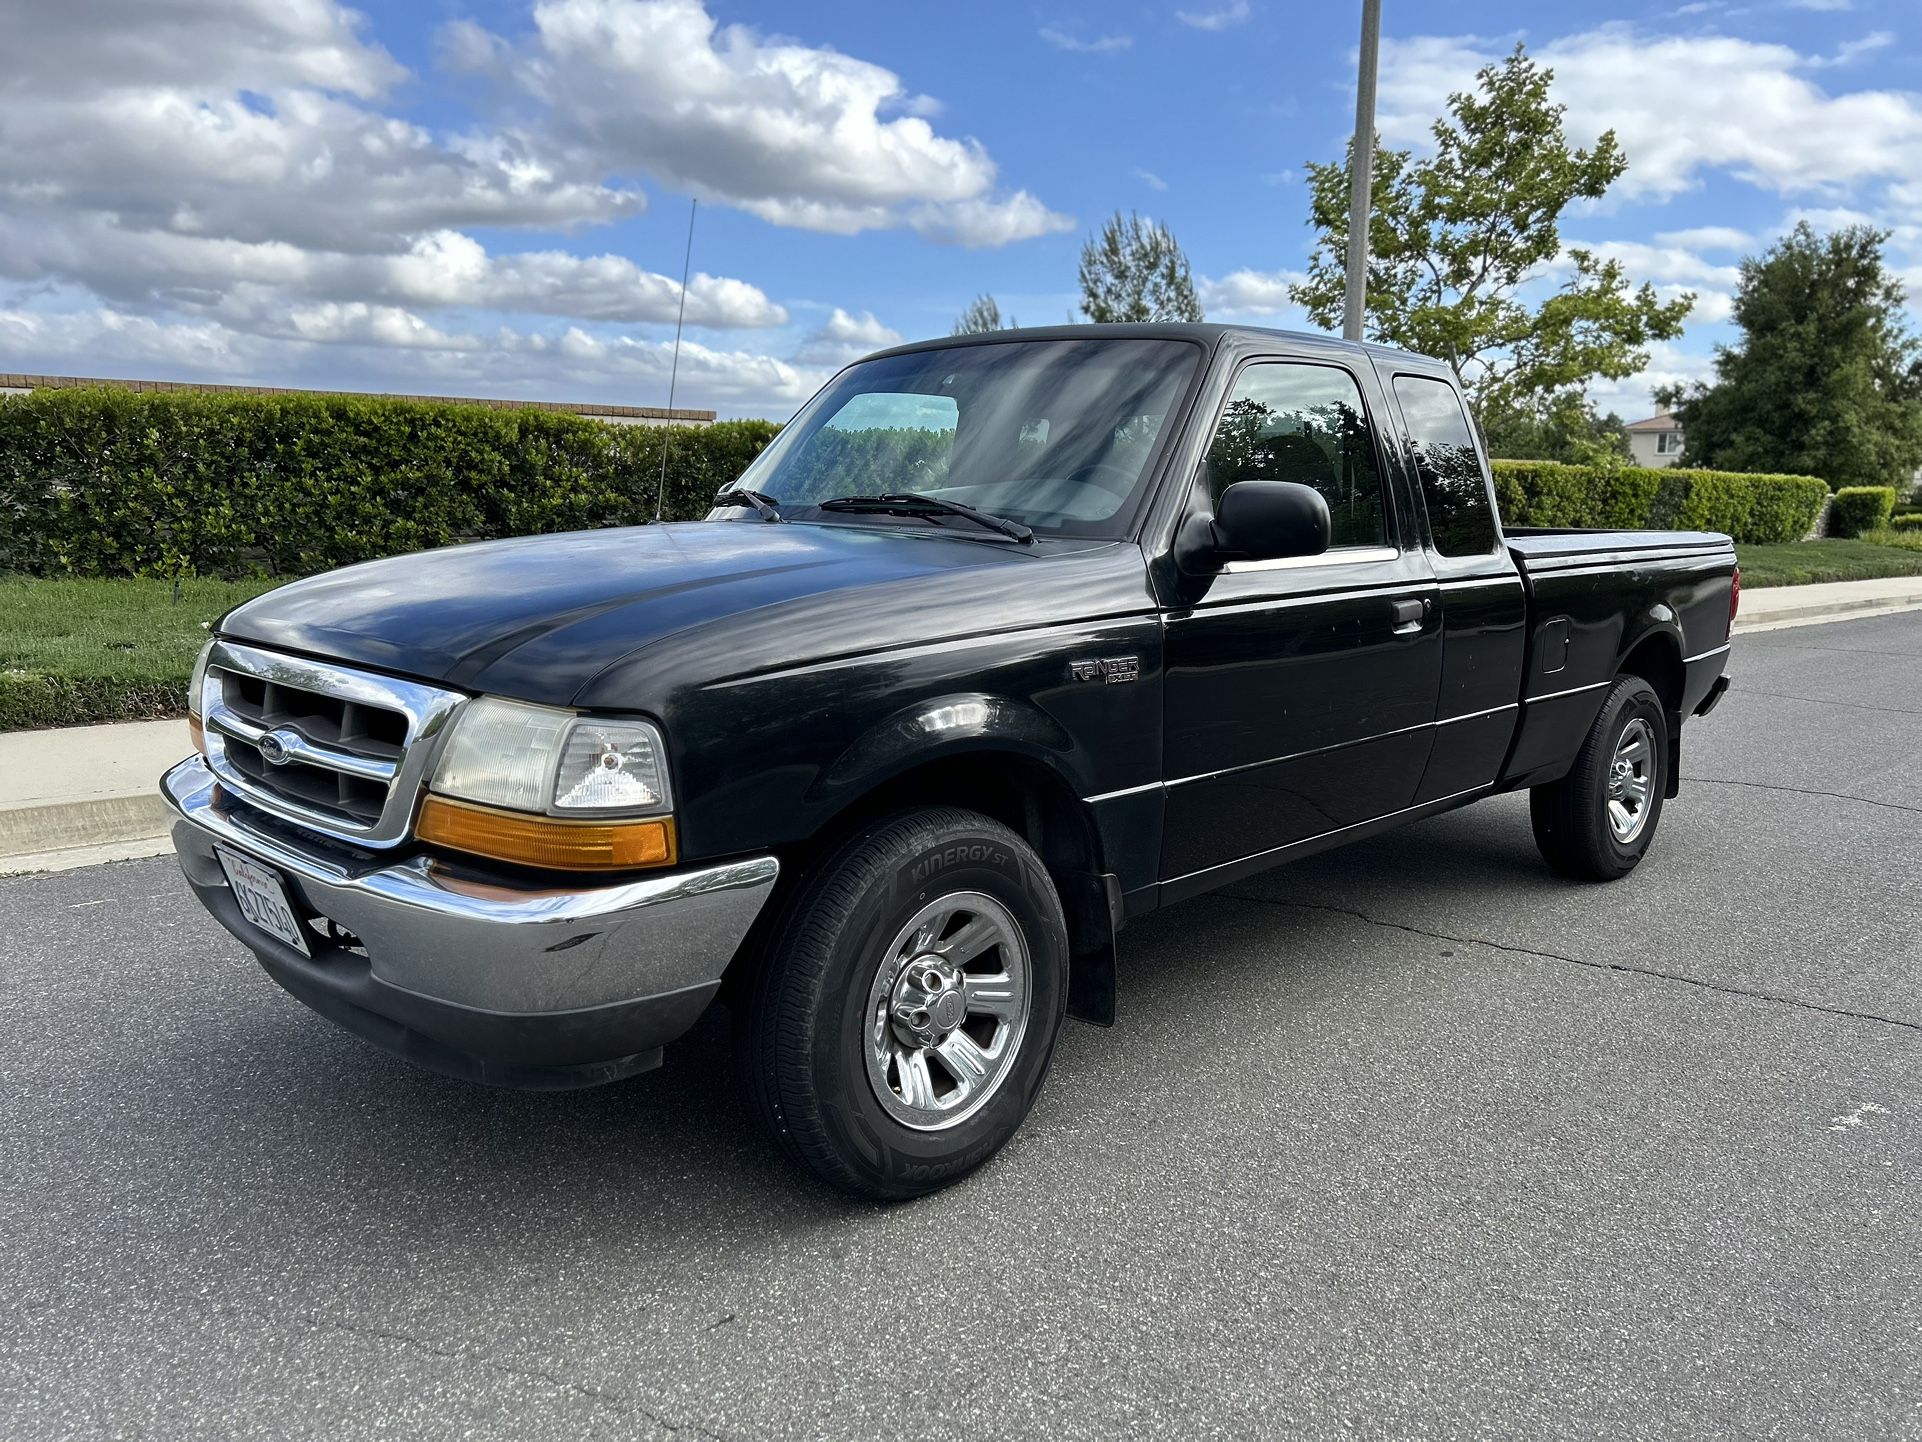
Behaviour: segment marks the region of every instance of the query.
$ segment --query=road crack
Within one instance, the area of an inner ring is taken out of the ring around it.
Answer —
[[[1262,905],[1316,911],[1349,917],[1368,925],[1458,944],[1486,946],[1494,950],[1591,969],[1617,972],[1673,982],[1708,991],[1856,1020],[1879,1023],[1921,1033],[1922,1024],[1886,1015],[1831,1006],[1788,995],[1715,982],[1657,968],[1622,962],[1590,960],[1477,937],[1449,934],[1373,917],[1357,909],[1329,904],[1273,899],[1229,891],[1221,894],[1232,899]]]
[[[1843,709],[1862,710],[1908,715],[1922,715],[1922,711],[1917,709],[1838,700],[1831,698],[1816,698],[1741,686],[1730,686],[1731,695],[1754,696],[1789,700],[1803,703],[1830,706]]]
[[[1852,801],[1873,806],[1922,815],[1922,808],[1853,794],[1736,779],[1683,776],[1683,784],[1701,784],[1733,786]]]
[[[1914,662],[1922,653],[1893,651],[1865,648],[1819,646],[1806,643],[1779,642],[1767,647],[1759,638],[1744,643],[1762,649],[1792,649],[1815,650],[1853,655],[1873,655],[1894,657]]]

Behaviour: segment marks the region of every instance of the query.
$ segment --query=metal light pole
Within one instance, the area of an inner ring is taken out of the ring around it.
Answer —
[[[1355,132],[1351,170],[1351,195],[1345,303],[1343,313],[1343,337],[1354,342],[1363,339],[1376,91],[1376,81],[1380,28],[1380,0],[1364,0],[1358,76]]]

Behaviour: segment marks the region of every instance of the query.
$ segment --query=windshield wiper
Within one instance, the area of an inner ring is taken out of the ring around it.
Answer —
[[[721,489],[714,497],[715,504],[723,505],[732,504],[752,507],[767,522],[782,522],[784,518],[773,498],[752,489],[731,485]]]
[[[835,498],[819,503],[820,510],[862,511],[913,515],[931,512],[957,516],[1021,543],[1032,543],[1035,533],[1025,525],[942,497],[909,493],[886,493],[876,496],[848,496]]]

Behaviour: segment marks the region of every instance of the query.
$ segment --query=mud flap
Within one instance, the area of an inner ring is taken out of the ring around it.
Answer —
[[[1667,712],[1669,732],[1666,782],[1664,790],[1665,799],[1673,799],[1679,794],[1681,777],[1681,743],[1683,718],[1680,712]]]
[[[1070,879],[1075,892],[1070,905],[1071,957],[1067,1011],[1072,1018],[1103,1026],[1113,1026],[1116,1014],[1116,939],[1121,911],[1121,892],[1118,878],[1111,874],[1077,873]]]

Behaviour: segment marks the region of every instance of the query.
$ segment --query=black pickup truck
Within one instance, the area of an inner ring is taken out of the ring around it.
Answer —
[[[1720,699],[1739,582],[1731,540],[1700,532],[1502,532],[1483,455],[1447,365],[1397,351],[1243,327],[1157,325],[1042,329],[905,346],[853,364],[828,383],[700,522],[523,538],[398,557],[300,581],[242,606],[221,620],[191,686],[196,754],[163,778],[183,870],[203,903],[289,993],[363,1037],[434,1069],[498,1085],[568,1088],[648,1070],[717,996],[732,1007],[747,1093],[787,1152],[833,1184],[877,1198],[905,1198],[956,1181],[1009,1139],[1039,1092],[1064,1016],[1113,1022],[1115,940],[1128,920],[1244,876],[1499,792],[1528,787],[1539,850],[1565,876],[1606,882],[1638,865],[1676,788],[1683,722]]]

